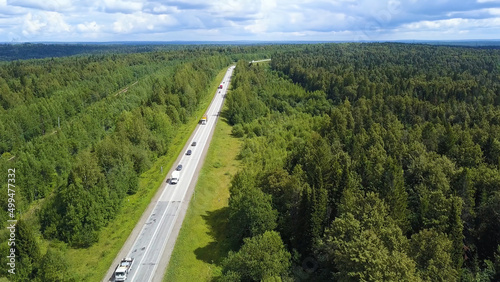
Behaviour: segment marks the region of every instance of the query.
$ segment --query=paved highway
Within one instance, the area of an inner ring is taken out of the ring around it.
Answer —
[[[206,125],[198,125],[178,159],[167,176],[168,179],[178,164],[183,164],[178,184],[166,184],[161,189],[160,195],[155,203],[150,204],[148,210],[152,210],[146,220],[140,220],[135,229],[141,232],[133,232],[119,255],[115,260],[104,280],[106,281],[113,280],[112,274],[119,260],[125,256],[134,258],[133,266],[126,281],[161,281],[165,269],[168,263],[178,232],[172,232],[175,226],[179,229],[185,215],[182,211],[182,206],[186,207],[191,197],[192,189],[188,189],[194,186],[197,176],[201,162],[204,157],[203,153],[209,146],[210,136],[214,129],[229,83],[234,67],[230,66],[227,71],[222,81],[223,89],[218,89],[206,113],[208,118]],[[192,150],[192,155],[186,155],[187,150]],[[192,146],[192,142],[196,142],[196,146]],[[166,248],[167,244],[172,247]]]

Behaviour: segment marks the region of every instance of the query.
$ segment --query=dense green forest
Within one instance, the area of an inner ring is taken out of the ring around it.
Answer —
[[[55,44],[33,43],[7,43],[3,44],[0,44],[0,61],[26,60],[29,59],[40,59],[49,57],[63,57],[81,54],[87,54],[122,53],[131,53],[150,52],[159,49],[157,47],[149,45],[133,45],[115,44],[111,45],[107,44]]]
[[[270,66],[253,65],[240,61],[236,67],[233,88],[226,101],[228,108],[224,114],[233,127],[233,134],[245,140],[239,156],[245,166],[234,178],[230,187],[229,214],[230,237],[238,242],[222,263],[221,281],[405,281],[498,281],[500,277],[500,80],[500,50],[401,44],[322,44],[298,47],[294,50],[274,52]]]
[[[270,51],[265,45],[246,44],[242,43],[235,45],[224,43],[189,44],[188,42],[167,43],[157,42],[153,44],[146,42],[117,42],[113,43],[12,43],[8,43],[0,44],[0,61],[9,61],[35,59],[52,58],[79,55],[85,56],[90,55],[124,54],[167,51],[194,50],[216,50],[217,52],[237,58],[246,57],[251,60],[256,58],[263,58],[258,55],[264,55],[266,58]]]
[[[140,175],[151,167],[156,160],[168,152],[171,141],[177,135],[176,127],[186,122],[198,108],[198,103],[217,74],[237,59],[270,54],[269,48],[259,46],[235,47],[191,46],[170,48],[173,50],[126,54],[110,53],[7,62],[0,64],[0,166],[6,177],[9,167],[16,170],[15,217],[18,221],[16,231],[16,275],[8,277],[17,281],[43,281],[80,280],[69,272],[64,253],[67,248],[86,248],[97,242],[99,231],[114,218],[126,196],[137,192]],[[1,193],[0,198],[2,209],[0,220],[8,220],[8,193]],[[7,232],[2,232],[0,252],[8,255]],[[41,244],[40,235],[51,243],[50,247]],[[6,266],[8,259],[3,255],[0,261]],[[8,275],[6,267],[1,270],[3,276]],[[22,45],[18,51],[33,47]],[[7,178],[2,185],[7,192]]]
[[[150,167],[157,158],[167,152],[170,142],[175,135],[175,127],[186,120],[198,105],[198,100],[219,70],[231,63],[230,59],[215,52],[154,52],[141,54],[72,57],[34,61],[16,61],[0,68],[1,102],[0,152],[2,156],[2,170],[16,168],[16,182],[21,184],[16,192],[16,207],[20,213],[30,208],[33,201],[38,201],[41,205],[37,210],[41,232],[46,239],[58,239],[72,247],[87,247],[96,242],[99,230],[112,220],[125,196],[136,192],[138,185],[138,176]],[[17,238],[18,272],[15,277],[20,281],[38,278],[44,281],[45,269],[40,265],[41,255],[29,226],[24,225],[20,219]],[[2,193],[2,206],[7,210],[7,194]],[[55,256],[53,252],[47,252],[44,256]],[[2,213],[2,220],[6,220],[7,213]],[[33,246],[23,246],[29,242]]]
[[[230,190],[228,225],[228,240],[234,240],[234,248],[221,263],[220,281],[332,281],[494,281],[500,278],[500,51],[496,49],[399,44],[352,44],[221,46],[145,47],[141,49],[76,50],[76,56],[56,58],[57,49],[40,50],[50,58],[0,62],[0,166],[6,178],[8,168],[16,168],[16,257],[17,281],[82,281],[72,274],[65,259],[66,248],[88,248],[96,244],[101,230],[113,220],[126,198],[136,193],[140,176],[168,151],[179,127],[193,116],[210,83],[221,69],[238,60],[224,116],[233,126],[232,133],[245,142],[238,156],[244,167],[233,179]],[[8,194],[0,192],[0,220],[7,222]],[[8,254],[7,229],[1,235],[0,253]],[[249,60],[270,57],[271,63],[249,64]],[[0,261],[6,266],[6,255]],[[1,184],[7,190],[7,180]],[[6,276],[7,267],[0,274]]]

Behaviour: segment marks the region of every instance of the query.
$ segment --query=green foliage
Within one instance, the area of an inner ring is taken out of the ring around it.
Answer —
[[[291,254],[286,249],[278,233],[273,231],[268,231],[251,238],[246,238],[240,250],[235,253],[231,251],[223,263],[223,272],[222,281],[271,281],[275,280],[279,277],[287,276],[290,265]]]
[[[41,260],[39,272],[39,277],[41,281],[71,281],[67,272],[68,271],[68,267],[67,263],[64,259],[64,253],[58,250],[53,248],[49,248],[48,250]]]
[[[149,169],[157,159],[167,153],[178,133],[179,124],[190,120],[208,91],[216,74],[235,60],[261,55],[267,58],[273,47],[237,46],[152,46],[136,47],[52,46],[53,54],[46,45],[1,46],[1,49],[32,50],[24,55],[36,57],[50,55],[51,59],[8,62],[0,64],[0,163],[3,171],[16,167],[16,183],[22,183],[16,191],[16,209],[33,221],[36,237],[39,229],[46,240],[61,240],[73,247],[79,248],[91,246],[99,237],[99,231],[113,219],[126,195],[136,193],[140,174]],[[37,279],[60,280],[61,273],[40,273],[38,263],[45,254],[41,253],[35,264],[28,260],[20,261],[20,279]],[[267,208],[271,219],[269,224],[262,224],[264,230],[276,228],[276,214],[268,200]],[[54,58],[66,54],[97,51],[101,54]],[[5,193],[0,198],[3,207],[7,204]],[[6,219],[6,212],[1,212],[0,218]],[[254,232],[261,232],[258,226]],[[57,255],[50,254],[57,261]],[[11,54],[1,54],[10,58]]]
[[[335,280],[344,281],[419,281],[414,261],[406,255],[407,240],[402,234],[401,230],[389,215],[387,208],[383,202],[376,194],[370,192],[365,195],[358,190],[345,190],[344,199],[341,206],[342,215],[333,221],[330,228],[325,232],[325,236],[319,244],[318,249],[321,253],[322,260],[329,263],[335,262],[335,267],[338,271],[334,274]]]
[[[240,240],[246,237],[251,237],[262,234],[267,231],[274,230],[277,225],[277,211],[272,208],[271,201],[271,196],[263,192],[259,189],[255,187],[251,180],[252,176],[244,173],[238,173],[235,177],[230,188],[231,196],[229,200],[229,224],[231,227],[233,238]]]
[[[494,266],[495,272],[496,274],[494,279],[497,280],[500,278],[500,245],[499,245],[496,250],[494,259],[495,263]]]
[[[106,91],[113,88],[100,88],[103,97],[93,96],[89,100],[78,98],[83,107],[78,107],[76,112],[65,113],[61,118],[68,117],[69,121],[65,122],[51,134],[40,136],[31,136],[32,141],[28,142],[19,157],[20,167],[26,172],[42,175],[42,178],[22,178],[30,174],[24,173],[20,177],[32,185],[21,193],[30,201],[54,193],[45,203],[40,214],[42,232],[46,238],[56,238],[68,243],[74,247],[88,247],[97,241],[99,230],[113,219],[124,197],[137,191],[139,174],[147,170],[158,156],[165,154],[174,134],[173,127],[184,119],[188,113],[183,107],[194,109],[197,105],[195,93],[203,93],[214,73],[213,68],[220,69],[224,60],[200,58],[196,55],[181,56],[179,61],[174,60],[161,67],[156,54],[142,55],[126,55],[118,62],[125,63],[142,57],[146,60],[140,64],[155,61],[150,67],[156,72],[112,95],[107,95]],[[171,91],[182,102],[182,96],[188,99],[179,105],[184,115],[172,121],[168,114],[166,93]],[[110,80],[110,86],[125,85],[122,81],[114,81],[109,69],[103,71],[105,75],[98,71],[87,75],[90,80],[101,78]],[[80,71],[84,78],[89,70],[99,70],[108,65],[104,55],[102,64],[84,60],[85,69]],[[71,63],[71,59],[61,59],[61,67]],[[54,94],[52,99],[60,99],[69,97]],[[132,71],[129,66],[121,65],[124,71]],[[188,86],[183,78],[189,77],[191,82]],[[152,87],[155,94],[143,90]],[[197,69],[193,68],[192,62],[197,63]],[[164,60],[171,55],[162,54]],[[177,83],[166,82],[170,78]],[[66,77],[62,76],[59,81],[65,81]],[[175,58],[179,54],[173,54],[171,58]],[[119,79],[123,79],[123,75],[118,74]],[[52,187],[47,187],[46,183],[51,183]],[[54,114],[59,110],[54,108]],[[149,107],[143,103],[150,103]]]
[[[500,192],[497,191],[484,203],[479,210],[478,218],[482,219],[478,226],[478,239],[477,246],[481,253],[485,254],[486,258],[493,258],[495,250],[494,246],[498,246],[500,243],[500,215],[498,212],[500,209]]]
[[[382,179],[382,186],[380,190],[381,195],[385,200],[389,208],[389,214],[396,222],[403,232],[407,232],[409,229],[409,211],[407,206],[408,204],[408,195],[405,189],[403,170],[401,166],[392,158],[388,158],[384,168],[385,170]]]
[[[230,123],[230,124],[247,123],[257,118],[266,114],[266,107],[263,101],[259,97],[251,85],[254,80],[262,79],[262,73],[252,70],[245,66],[246,62],[244,61],[239,61],[235,70],[235,77],[233,80],[233,84],[239,86],[233,90],[226,101],[228,108],[226,114]],[[256,73],[260,75],[260,78],[255,77]]]
[[[18,220],[15,228],[15,244],[10,247],[15,249],[16,261],[16,274],[9,276],[15,278],[16,281],[21,281],[33,279],[37,274],[38,269],[41,257],[40,248],[33,226],[23,220]]]
[[[465,269],[464,273],[462,276],[462,281],[469,281],[482,282],[497,281],[495,276],[497,272],[495,270],[493,263],[489,260],[484,260],[484,263],[480,266],[482,267],[477,266],[473,271],[469,269]]]
[[[500,180],[499,176],[500,102],[497,64],[500,54],[496,49],[486,49],[397,44],[318,44],[277,51],[273,56],[269,68],[238,63],[227,116],[234,125],[232,133],[245,141],[239,156],[248,174],[256,176],[252,186],[271,195],[272,206],[278,211],[278,229],[289,250],[295,252],[300,268],[300,258],[316,253],[323,255],[320,265],[336,273],[338,279],[395,280],[457,280],[474,277],[492,277],[491,266],[498,263],[494,251],[498,245],[498,223],[495,219]],[[435,254],[418,255],[412,250],[437,243]],[[431,243],[426,232],[435,232],[440,239]],[[411,249],[403,235],[416,236]],[[324,279],[324,273],[310,273],[310,279]],[[361,204],[357,198],[371,198],[370,204]],[[371,205],[378,208],[362,208]]]
[[[15,179],[24,185],[16,201],[21,209],[45,197],[40,214],[41,231],[46,238],[58,238],[75,246],[87,246],[96,240],[99,230],[111,220],[126,195],[136,193],[138,176],[167,150],[179,124],[189,119],[215,71],[239,59],[226,101],[228,108],[223,114],[233,126],[233,134],[245,140],[239,154],[244,172],[237,174],[232,184],[230,205],[232,233],[238,238],[251,237],[244,242],[277,230],[296,260],[318,254],[321,268],[336,273],[335,277],[342,280],[485,280],[497,278],[499,258],[495,252],[499,244],[498,218],[500,185],[500,114],[499,53],[498,49],[396,44],[348,44],[190,47],[179,51],[132,54],[108,54],[4,63],[0,68],[0,167],[22,170]],[[283,273],[251,278],[239,269],[238,252],[226,263],[223,280],[278,279]],[[247,64],[253,53],[267,56],[273,52],[270,64]],[[24,261],[26,271],[23,277],[35,274],[37,266]],[[310,273],[311,280],[324,278],[324,273]]]
[[[451,254],[453,247],[452,242],[445,234],[437,232],[434,230],[423,229],[418,233],[413,235],[410,242],[410,246],[409,255],[416,261],[420,276],[425,281],[458,281],[458,273],[452,259]]]

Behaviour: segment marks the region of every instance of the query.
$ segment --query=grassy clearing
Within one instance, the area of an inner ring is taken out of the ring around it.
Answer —
[[[236,158],[241,145],[241,140],[231,136],[231,126],[223,119],[219,119],[207,155],[204,165],[201,171],[197,184],[178,237],[163,281],[209,281],[220,274],[220,262],[231,248],[231,244],[227,239],[225,231],[227,227],[227,210],[229,194],[229,186],[233,175],[238,171],[239,163]]]
[[[168,172],[198,123],[199,119],[203,114],[210,103],[216,90],[226,71],[225,67],[217,76],[211,84],[207,94],[201,103],[197,111],[189,121],[178,128],[178,132],[169,149],[168,154],[159,158],[150,169],[141,175],[139,182],[139,189],[136,194],[126,197],[122,207],[114,220],[100,232],[99,241],[90,248],[82,249],[68,249],[66,256],[70,271],[80,281],[101,281],[111,265],[111,264],[140,218],[158,189]],[[163,166],[163,172],[161,172],[161,166]]]

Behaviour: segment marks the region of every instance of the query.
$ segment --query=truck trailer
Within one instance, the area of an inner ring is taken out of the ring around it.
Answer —
[[[207,121],[207,116],[205,113],[201,119],[201,123],[202,125],[206,125]]]

